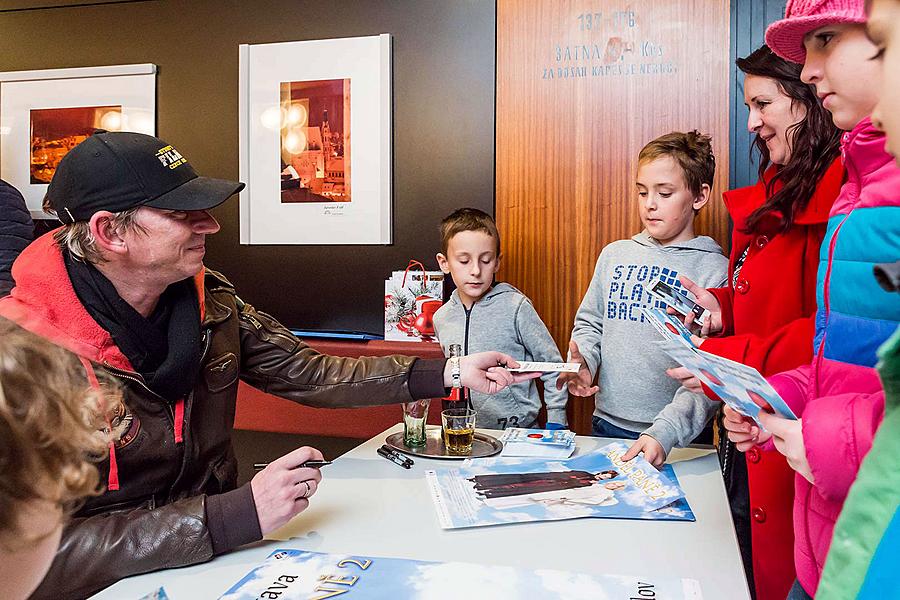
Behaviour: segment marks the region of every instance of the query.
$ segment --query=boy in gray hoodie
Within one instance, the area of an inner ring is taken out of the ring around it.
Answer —
[[[719,286],[726,277],[728,261],[715,241],[705,236],[694,236],[693,218],[708,201],[715,170],[715,162],[709,137],[693,131],[688,133],[670,133],[648,143],[639,154],[636,183],[639,211],[644,230],[628,240],[619,240],[606,246],[598,258],[592,280],[576,316],[569,349],[570,360],[583,363],[579,374],[561,374],[558,385],[567,384],[570,392],[580,396],[596,395],[592,434],[596,436],[635,439],[651,425],[658,412],[671,401],[680,383],[666,375],[666,370],[679,366],[656,346],[662,338],[640,309],[654,306],[666,308],[645,290],[651,282],[660,278],[670,285],[683,290],[678,277],[684,275],[711,287]],[[591,385],[599,368],[599,387]]]
[[[446,356],[451,344],[460,344],[465,355],[488,349],[504,352],[520,361],[562,362],[562,357],[553,339],[528,298],[510,284],[502,283],[494,284],[494,276],[499,267],[500,255],[499,233],[492,218],[481,210],[466,208],[456,211],[441,222],[442,252],[436,255],[441,271],[451,275],[456,288],[451,297],[434,315],[434,329]],[[470,391],[470,401],[477,414],[477,427],[503,429],[510,427],[535,427],[541,402],[534,380],[508,386],[502,392],[490,397]],[[548,423],[566,424],[567,389],[557,389],[555,372],[542,375]]]

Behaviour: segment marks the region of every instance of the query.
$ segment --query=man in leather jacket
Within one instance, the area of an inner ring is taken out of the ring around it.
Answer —
[[[281,397],[317,407],[363,406],[443,396],[452,382],[489,394],[533,375],[512,374],[497,364],[517,365],[511,357],[493,351],[469,356],[454,363],[397,356],[353,359],[328,356],[314,351],[271,317],[240,300],[228,279],[204,266],[205,237],[220,228],[208,211],[242,189],[243,183],[200,177],[175,147],[143,134],[99,131],[64,156],[49,187],[45,203],[65,225],[33,242],[17,259],[12,270],[18,286],[0,304],[0,314],[89,361],[85,379],[96,385],[93,369],[106,371],[124,387],[124,406],[108,424],[113,434],[109,457],[98,465],[106,492],[87,501],[66,528],[51,569],[34,598],[84,597],[129,575],[197,563],[261,538],[306,509],[322,478],[317,469],[299,467],[307,460],[323,458],[317,449],[302,447],[275,461],[243,487],[236,487],[237,467],[230,440],[239,380]]]

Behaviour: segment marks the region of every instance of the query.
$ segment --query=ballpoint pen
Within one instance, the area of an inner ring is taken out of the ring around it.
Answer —
[[[375,451],[381,456],[402,467],[403,468],[410,469],[412,465],[399,458],[395,455],[387,451],[382,448],[379,448]]]
[[[394,448],[384,443],[381,448],[386,452],[392,454],[397,458],[403,461],[411,466],[411,465],[415,464],[412,458],[400,452]]]
[[[327,460],[311,460],[303,463],[297,466],[297,468],[320,468],[332,464],[333,461]],[[254,463],[253,468],[258,471],[266,468],[270,463]]]

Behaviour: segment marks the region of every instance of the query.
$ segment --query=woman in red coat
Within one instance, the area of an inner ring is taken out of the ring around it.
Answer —
[[[702,350],[752,366],[767,376],[808,363],[812,359],[816,279],[820,245],[824,235],[830,208],[838,194],[844,174],[839,155],[840,133],[816,98],[814,89],[800,81],[801,66],[780,59],[764,46],[736,63],[745,74],[744,95],[750,114],[747,127],[756,134],[755,145],[761,154],[760,181],[754,186],[725,192],[724,201],[734,223],[728,286],[707,291],[685,282],[701,303],[715,312],[706,327],[712,335],[703,341]],[[758,600],[784,600],[794,580],[792,523],[793,473],[781,454],[753,448],[743,455],[722,434],[719,438],[720,459],[746,569],[752,555],[752,576]],[[680,369],[675,374],[687,386],[700,390],[699,381]]]

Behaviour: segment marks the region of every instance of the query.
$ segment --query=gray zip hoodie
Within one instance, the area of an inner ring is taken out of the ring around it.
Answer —
[[[449,300],[434,314],[434,325],[437,337],[445,354],[449,356],[449,345],[461,344],[464,355],[493,350],[505,353],[518,360],[560,362],[562,357],[553,339],[528,298],[513,286],[499,282],[493,287],[467,311],[459,298],[458,291],[454,291]],[[471,402],[477,413],[477,427],[500,429],[508,427],[533,427],[541,404],[534,379],[509,386],[494,396],[470,391]],[[548,421],[566,424],[567,389],[556,390],[557,373],[549,373],[542,376]]]
[[[677,276],[685,275],[705,288],[720,286],[726,278],[728,261],[718,244],[710,237],[700,236],[688,241],[663,246],[643,230],[628,240],[619,240],[606,246],[598,258],[592,280],[576,315],[572,337],[594,375],[600,366],[599,391],[596,397],[594,414],[624,429],[640,432],[649,427],[657,413],[673,399],[679,383],[666,375],[665,370],[678,365],[654,344],[663,338],[641,312],[641,307],[664,306],[644,290],[646,286],[658,277],[683,290]]]

